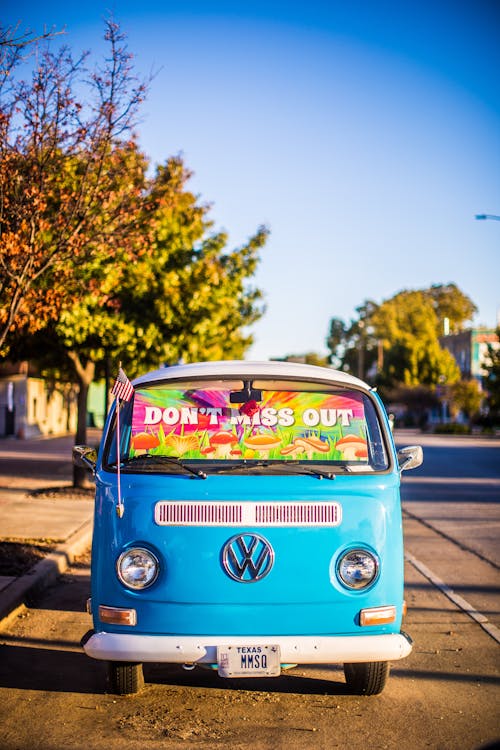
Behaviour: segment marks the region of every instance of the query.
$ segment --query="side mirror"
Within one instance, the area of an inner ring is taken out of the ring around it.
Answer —
[[[397,454],[400,471],[413,469],[419,466],[423,463],[423,451],[421,446],[407,446],[399,450]]]
[[[90,470],[95,473],[97,461],[97,450],[91,446],[79,445],[73,446],[72,456],[73,462],[76,466]]]

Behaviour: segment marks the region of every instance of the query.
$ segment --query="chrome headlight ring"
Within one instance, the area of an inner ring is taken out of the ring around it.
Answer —
[[[338,559],[336,569],[338,578],[340,582],[344,587],[354,591],[365,590],[374,584],[379,576],[380,566],[378,558],[371,550],[359,547],[350,549],[344,552]]]
[[[118,558],[116,564],[116,569],[117,575],[121,583],[128,588],[137,591],[143,590],[151,586],[156,580],[158,576],[160,568],[158,558],[150,550],[143,547],[132,547],[122,552]]]

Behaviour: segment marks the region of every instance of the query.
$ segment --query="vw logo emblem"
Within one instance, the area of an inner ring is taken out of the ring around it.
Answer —
[[[222,550],[222,563],[225,571],[232,580],[244,583],[251,583],[259,581],[269,573],[274,563],[274,551],[269,542],[259,534],[245,533],[234,536],[226,542]]]

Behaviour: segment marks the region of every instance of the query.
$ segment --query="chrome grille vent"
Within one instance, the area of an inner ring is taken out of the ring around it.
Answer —
[[[158,502],[155,509],[155,522],[160,525],[200,526],[209,525],[221,526],[238,524],[242,523],[242,505],[238,503],[196,503],[174,502]]]
[[[266,503],[242,502],[191,502],[159,501],[155,507],[155,523],[164,526],[219,526],[302,527],[313,526],[332,527],[341,524],[341,505],[336,502],[272,502]]]
[[[338,524],[340,519],[340,506],[336,503],[271,503],[269,504],[257,504],[255,507],[255,523],[258,525],[302,525],[307,526],[312,525],[321,526],[325,525],[329,526]]]

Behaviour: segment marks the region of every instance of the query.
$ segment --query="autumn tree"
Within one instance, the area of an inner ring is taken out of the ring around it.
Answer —
[[[104,67],[88,71],[86,54],[75,61],[67,46],[53,54],[48,46],[41,51],[31,81],[14,82],[2,102],[0,127],[0,342],[5,356],[35,358],[47,374],[79,383],[77,442],[86,441],[86,405],[89,386],[106,362],[122,360],[131,376],[144,369],[183,360],[241,357],[253,339],[246,328],[262,314],[261,292],[250,285],[268,231],[262,227],[241,247],[228,251],[226,234],[213,231],[207,208],[185,187],[190,175],[180,158],[171,158],[148,178],[149,161],[139,150],[131,129],[146,87],[134,78],[124,38],[116,25],[108,21],[105,35],[111,51]],[[75,466],[75,485],[85,478]],[[90,80],[90,91],[85,91],[84,78]]]
[[[146,178],[147,164],[139,152],[129,149],[120,156],[129,164],[123,174],[136,173],[139,198],[135,221],[139,244],[131,258],[127,250],[116,251],[111,259],[104,248],[97,247],[88,263],[80,263],[72,270],[81,290],[79,298],[62,310],[57,320],[51,321],[33,336],[24,331],[12,344],[12,350],[19,356],[35,358],[46,373],[61,378],[76,377],[79,383],[77,443],[86,443],[86,408],[88,389],[94,377],[102,375],[106,363],[121,361],[130,377],[149,369],[182,361],[241,358],[253,339],[246,329],[262,315],[261,293],[250,284],[268,233],[262,226],[242,247],[228,251],[226,234],[213,231],[208,208],[185,186],[191,174],[179,157],[173,157],[157,169],[153,177]],[[74,482],[77,486],[84,482],[86,475],[74,467]],[[135,171],[130,169],[130,160],[136,165]]]
[[[105,35],[110,54],[103,66],[88,70],[86,53],[75,59],[67,45],[52,52],[49,40],[38,40],[36,58],[30,80],[16,79],[14,75],[22,57],[18,49],[7,46],[7,53],[0,55],[0,78],[10,82],[1,89],[0,110],[0,350],[5,356],[9,349],[9,337],[19,329],[34,331],[59,317],[61,311],[77,298],[80,290],[74,268],[91,262],[97,248],[105,247],[111,256],[117,247],[130,246],[136,207],[133,174],[128,189],[123,190],[123,161],[115,152],[127,147],[139,105],[145,93],[145,84],[137,81],[132,73],[131,58],[118,26],[108,20]],[[12,42],[12,33],[2,31]]]

